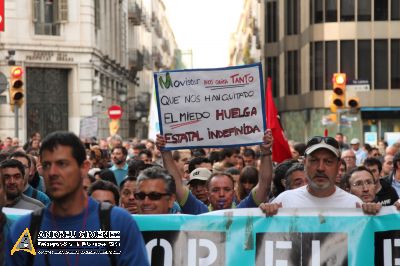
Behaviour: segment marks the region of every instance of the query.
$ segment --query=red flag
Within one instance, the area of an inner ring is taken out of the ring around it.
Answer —
[[[266,98],[267,125],[267,128],[271,129],[273,137],[272,156],[272,160],[276,162],[280,163],[287,159],[291,159],[292,155],[290,150],[289,145],[283,133],[283,130],[279,121],[278,116],[277,109],[273,100],[272,91],[272,82],[270,78],[267,79]]]

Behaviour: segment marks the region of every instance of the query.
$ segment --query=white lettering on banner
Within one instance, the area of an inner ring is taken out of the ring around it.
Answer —
[[[152,252],[153,248],[160,246],[163,248],[164,252],[164,266],[172,266],[172,253],[173,253],[171,244],[166,240],[164,239],[153,239],[146,244],[146,248],[150,265],[151,265]],[[158,244],[159,241],[159,246]]]
[[[272,266],[274,265],[273,254],[274,254],[273,241],[266,241],[265,246],[265,254],[270,254],[267,256],[265,256],[265,266]],[[291,249],[292,247],[292,242],[290,241],[276,241],[276,245],[275,243],[277,249]],[[276,263],[277,266],[279,265],[282,266],[287,266],[288,264],[286,260],[277,260]]]
[[[209,253],[208,257],[203,258],[199,258],[198,265],[197,262],[197,250],[196,239],[189,239],[188,244],[188,266],[207,266],[211,265],[216,261],[217,257],[218,254],[216,245],[211,241],[207,239],[199,239],[199,247],[204,247],[208,249]]]
[[[345,265],[347,262],[347,235],[344,233],[304,233],[294,232],[292,233],[257,233],[256,238],[257,247],[256,252],[256,265],[261,266],[303,266],[307,265],[311,266],[328,265],[332,262],[336,262],[336,265]]]
[[[312,243],[312,266],[319,266],[321,261],[320,254],[320,241],[316,240],[313,240]]]
[[[395,247],[400,247],[400,239],[394,239],[393,238],[394,242],[392,247],[392,239],[384,239],[383,243],[384,251],[384,266],[393,266],[392,262],[393,262],[392,248]],[[394,265],[400,265],[400,258],[394,258]]]

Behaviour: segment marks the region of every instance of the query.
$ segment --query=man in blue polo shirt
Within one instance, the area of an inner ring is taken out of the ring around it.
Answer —
[[[111,158],[113,163],[113,165],[110,169],[114,174],[118,184],[118,187],[123,180],[124,180],[128,173],[128,165],[126,161],[126,160],[128,153],[126,148],[122,146],[116,146],[112,148]]]
[[[174,163],[171,152],[163,149],[165,146],[165,139],[162,135],[157,135],[157,141],[156,141],[158,149],[162,151],[162,155],[164,162],[164,166],[175,179],[177,200],[182,209],[183,213],[188,214],[198,214],[205,213],[209,211],[233,208],[251,208],[258,207],[260,203],[267,201],[267,194],[270,190],[272,175],[272,162],[271,157],[272,135],[271,130],[267,130],[263,138],[263,143],[260,147],[261,151],[261,161],[259,175],[259,180],[256,186],[252,189],[251,193],[236,206],[234,203],[234,181],[231,175],[226,173],[215,173],[207,180],[208,195],[210,203],[208,206],[194,196],[187,187],[183,185],[181,175]]]

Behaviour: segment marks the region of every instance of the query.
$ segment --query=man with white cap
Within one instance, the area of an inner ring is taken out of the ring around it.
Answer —
[[[360,140],[357,138],[353,138],[350,143],[352,151],[355,153],[356,159],[356,164],[357,166],[362,165],[364,161],[367,157],[368,156],[367,152],[366,152],[361,149],[360,148]]]
[[[270,203],[264,203],[260,205],[261,210],[265,212],[268,216],[277,214],[279,208],[317,208],[321,207],[340,208],[349,208],[362,207],[365,213],[374,214],[379,211],[381,206],[375,203],[364,203],[357,197],[341,189],[335,185],[335,181],[340,165],[340,153],[338,141],[331,137],[323,137],[317,136],[311,138],[307,143],[306,148],[304,166],[309,184],[296,189],[284,191]]]
[[[190,191],[191,191],[194,196],[205,204],[208,205],[209,203],[207,186],[207,182],[209,178],[212,174],[212,172],[206,168],[197,168],[190,173],[190,178],[188,183]]]

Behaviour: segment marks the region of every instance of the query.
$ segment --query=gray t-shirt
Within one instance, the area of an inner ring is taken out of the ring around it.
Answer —
[[[22,194],[21,198],[13,205],[7,207],[13,208],[31,210],[36,210],[45,207],[45,205],[41,202],[35,199],[29,197],[23,194]]]

